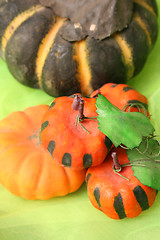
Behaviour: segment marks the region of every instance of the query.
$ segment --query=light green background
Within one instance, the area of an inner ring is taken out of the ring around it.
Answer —
[[[153,206],[148,210],[144,212],[139,216],[133,219],[115,220],[110,219],[101,212],[95,209],[91,204],[88,198],[85,183],[77,192],[76,192],[63,197],[55,198],[45,201],[36,200],[32,201],[22,199],[11,194],[2,186],[0,186],[0,240],[73,240],[77,239],[90,240],[107,240],[111,239],[118,240],[148,240],[152,239],[156,240],[160,240],[160,192]],[[5,63],[0,59],[0,120],[13,111],[22,110],[27,107],[39,104],[51,104],[52,98],[40,90],[31,89],[20,84],[14,79],[8,71]],[[132,86],[148,97],[150,106],[150,112],[152,115],[152,120],[158,134],[160,134],[160,34],[154,48],[148,59],[142,72],[136,77],[128,82]],[[160,0],[157,0],[158,6],[160,10]],[[159,17],[159,27],[160,25],[160,15]]]

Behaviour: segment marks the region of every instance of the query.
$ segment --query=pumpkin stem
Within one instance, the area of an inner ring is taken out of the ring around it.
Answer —
[[[114,152],[111,154],[113,161],[113,165],[112,167],[116,172],[120,172],[121,170],[122,169],[120,163],[119,165],[118,157],[116,152]]]
[[[113,161],[113,163],[112,168],[115,173],[126,180],[128,181],[130,180],[119,173],[122,169],[122,167],[119,163],[117,154],[118,153],[114,152],[111,154]]]
[[[77,95],[76,95],[73,101],[72,108],[72,109],[77,111],[78,109],[79,113],[79,119],[83,119],[84,117],[83,110],[84,112],[84,101],[81,95],[79,94]]]
[[[76,127],[78,122],[82,128],[89,133],[89,131],[80,123],[85,119],[90,119],[96,121],[97,121],[96,116],[94,117],[85,117],[83,113],[84,111],[84,101],[81,95],[79,94],[77,95],[76,95],[73,101],[72,105],[72,109],[78,111],[79,111],[79,115],[78,113],[76,120],[76,125],[75,123]]]

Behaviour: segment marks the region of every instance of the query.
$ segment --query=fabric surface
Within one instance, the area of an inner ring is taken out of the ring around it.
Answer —
[[[113,220],[109,218],[92,206],[88,198],[85,183],[77,192],[62,197],[58,197],[44,201],[34,200],[36,201],[25,200],[10,193],[2,186],[0,186],[0,240],[56,240],[60,240],[64,239],[69,240],[81,239],[86,240],[110,239],[119,240],[142,240],[159,239],[160,233],[160,194],[158,194],[155,202],[151,208],[145,211],[139,216],[133,219]],[[40,90],[33,89],[23,86],[14,79],[9,72],[4,62],[0,59],[0,120],[13,111],[22,110],[27,107],[39,104],[50,104],[54,99]],[[156,133],[160,135],[160,53],[160,34],[156,44],[140,74],[127,83],[148,97],[149,103],[149,109],[152,116],[152,121],[156,129]],[[160,0],[157,0],[159,8],[160,10]],[[160,25],[160,15],[159,17],[159,27]]]

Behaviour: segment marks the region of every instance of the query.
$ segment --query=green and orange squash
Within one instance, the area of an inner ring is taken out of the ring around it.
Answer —
[[[123,83],[140,72],[143,67],[148,56],[156,41],[158,31],[157,16],[157,8],[155,0],[133,0],[132,16],[127,26],[120,31],[113,32],[109,36],[99,39],[88,35],[81,39],[77,33],[78,41],[69,41],[63,37],[63,31],[70,23],[69,19],[56,15],[53,8],[40,4],[43,1],[33,0],[22,1],[18,0],[0,0],[0,55],[5,60],[8,67],[13,76],[20,82],[28,86],[42,89],[52,96],[70,95],[76,92],[80,92],[84,95],[90,95],[92,91],[102,86],[107,82]],[[75,22],[75,29],[80,26]],[[121,9],[120,14],[126,9]],[[90,32],[94,31],[93,27]]]

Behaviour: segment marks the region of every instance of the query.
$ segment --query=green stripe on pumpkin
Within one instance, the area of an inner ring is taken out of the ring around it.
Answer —
[[[94,196],[97,203],[99,207],[100,208],[101,208],[100,199],[100,191],[98,187],[97,186],[94,190]]]
[[[142,210],[143,211],[149,208],[148,198],[147,195],[141,186],[137,185],[139,186],[136,186],[133,190],[134,195]]]
[[[123,199],[120,193],[115,197],[114,201],[114,205],[113,203],[114,208],[118,215],[120,219],[122,219],[126,217],[126,215],[123,203]]]

